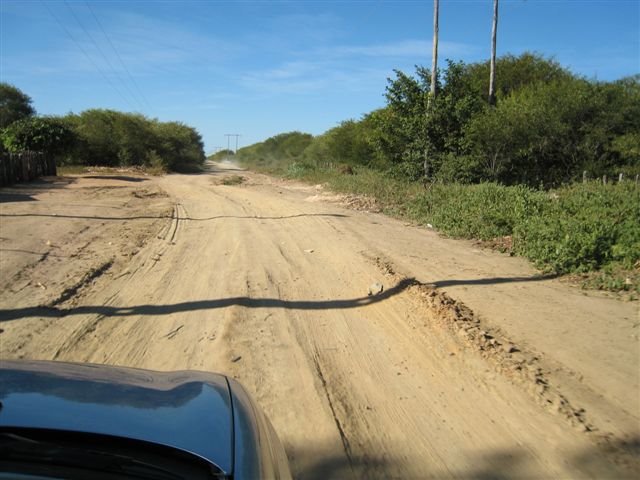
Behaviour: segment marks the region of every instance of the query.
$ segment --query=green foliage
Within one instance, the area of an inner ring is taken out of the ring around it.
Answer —
[[[543,195],[524,186],[506,187],[493,183],[485,183],[476,185],[451,184],[447,185],[434,185],[430,191],[426,191],[417,196],[409,203],[407,211],[410,217],[421,223],[430,223],[433,227],[452,237],[488,240],[512,234],[515,227],[522,217],[522,205],[532,202],[534,197]]]
[[[579,277],[582,288],[622,292],[623,291],[634,292],[626,298],[638,300],[636,294],[640,294],[640,269],[627,269],[616,263],[612,263],[607,265],[602,269],[598,271],[580,274]]]
[[[155,148],[163,163],[170,170],[188,172],[198,171],[199,166],[203,164],[205,159],[204,150],[204,145],[200,134],[193,128],[178,122],[160,122],[154,121],[151,125],[155,138]]]
[[[578,184],[549,192],[534,190],[522,185],[508,187],[492,183],[473,185],[435,185],[432,189],[413,198],[406,207],[409,216],[422,223],[429,223],[442,232],[455,237],[489,240],[512,235],[514,252],[528,258],[541,269],[555,273],[584,272],[599,269],[614,262],[630,270],[640,259],[640,189],[630,181],[618,185]]]
[[[0,82],[0,129],[4,129],[14,122],[23,119],[33,116],[36,112],[31,105],[32,101],[30,97],[14,86],[4,82]]]
[[[152,148],[155,139],[152,131],[150,122],[142,115],[124,113],[110,110],[96,109],[89,109],[78,115],[69,114],[64,118],[74,129],[78,136],[78,140],[74,154],[70,159],[70,163],[81,163],[89,165],[119,166],[128,165],[144,165],[147,153]]]
[[[159,169],[190,172],[197,171],[205,159],[202,139],[199,133],[193,128],[178,122],[161,122],[149,119],[139,114],[133,114],[101,109],[91,109],[76,115],[70,114],[63,118],[77,134],[78,140],[72,153],[67,159],[65,163],[91,165],[116,166],[129,166],[138,165],[152,166]]]
[[[1,136],[2,142],[7,151],[16,153],[27,150],[44,152],[54,155],[60,155],[68,152],[73,145],[75,140],[75,133],[62,120],[52,117],[29,117],[14,122],[2,130]]]
[[[323,165],[329,163],[337,163],[351,165],[368,165],[375,162],[375,153],[367,138],[367,134],[370,127],[366,121],[357,122],[351,119],[342,123],[337,127],[331,129],[321,136],[315,138],[304,150],[303,157],[308,161],[316,165]]]
[[[580,184],[554,191],[545,201],[536,205],[514,229],[514,251],[532,260],[540,268],[560,273],[590,271],[615,263],[630,269],[640,260],[640,189],[630,182],[617,185]]]
[[[429,95],[430,71],[417,66],[415,77],[396,70],[386,89],[387,105],[364,116],[360,121],[349,120],[317,137],[295,132],[281,135],[242,149],[237,156],[248,166],[315,182],[327,182],[332,189],[374,197],[386,211],[426,223],[451,236],[487,240],[511,236],[513,252],[525,256],[543,270],[557,273],[601,271],[599,285],[611,289],[635,284],[640,257],[640,190],[631,182],[613,185],[580,184],[566,187],[587,172],[590,178],[623,174],[628,179],[640,174],[640,74],[614,82],[596,82],[575,76],[554,61],[530,52],[518,56],[506,55],[497,61],[497,105],[488,105],[489,62],[470,64],[449,61],[438,75],[438,96],[434,99]],[[422,186],[425,160],[428,167],[429,191]]]
[[[310,164],[303,162],[295,161],[288,165],[287,169],[286,174],[289,178],[303,178],[316,168]]]
[[[242,176],[238,175],[230,175],[224,177],[221,182],[224,185],[228,186],[232,186],[239,185],[245,182],[246,178]]]
[[[517,183],[555,185],[574,180],[585,170],[593,175],[614,174],[615,170],[638,161],[634,151],[640,129],[640,90],[636,84],[635,89],[616,84],[599,84],[580,79],[565,79],[548,83],[538,83],[527,86],[500,101],[496,107],[473,119],[467,127],[466,132],[473,156],[483,165],[483,177],[507,183]]]
[[[387,87],[387,108],[375,116],[373,124],[379,132],[368,137],[374,150],[390,163],[393,174],[407,175],[411,180],[423,176],[425,159],[431,180],[468,182],[495,181],[506,184],[524,183],[534,187],[543,184],[553,186],[576,179],[586,170],[596,176],[621,172],[632,174],[639,169],[640,117],[640,75],[612,83],[588,81],[574,76],[554,62],[533,54],[526,53],[518,57],[506,56],[498,60],[498,102],[494,109],[487,104],[488,63],[466,65],[450,61],[441,74],[441,84],[437,98],[429,99],[428,70],[417,67],[415,78],[398,71]]]
[[[227,159],[233,158],[235,154],[232,150],[224,149],[208,156],[207,158],[208,160],[217,161],[221,161]]]
[[[636,165],[640,163],[640,132],[630,132],[615,137],[611,143],[611,150],[617,154],[620,158],[623,161],[630,164],[635,163]]]
[[[553,59],[548,59],[537,53],[526,52],[518,56],[508,54],[498,58],[496,64],[496,95],[499,99],[508,97],[512,93],[531,85],[554,82],[574,78],[572,74]],[[467,85],[466,89],[482,96],[484,100],[488,101],[490,61],[472,64],[463,66]]]
[[[12,152],[28,150],[47,152],[56,156],[59,164],[115,166],[150,166],[159,171],[168,170],[193,172],[199,170],[205,159],[202,138],[196,130],[179,122],[161,122],[149,119],[142,115],[99,109],[91,109],[78,114],[69,114],[63,117],[35,117],[30,98],[15,87],[5,83],[0,83],[0,135],[2,148]]]
[[[434,180],[474,182],[490,180],[502,180],[499,172],[510,169],[509,162],[487,154],[477,142],[494,143],[497,149],[502,146],[502,137],[494,140],[490,135],[499,129],[504,115],[485,119],[491,112],[487,102],[489,62],[467,65],[462,62],[447,61],[447,66],[439,75],[438,96],[434,99],[429,97],[430,71],[417,66],[415,78],[396,70],[396,79],[390,79],[386,94],[388,105],[386,115],[377,115],[377,127],[381,134],[371,137],[385,140],[372,143],[393,166],[390,170],[395,174],[404,174],[413,179],[423,176],[425,159],[427,164],[429,176]],[[499,100],[530,86],[574,78],[556,63],[534,54],[525,53],[519,57],[507,56],[499,58],[497,68],[499,72],[497,88]],[[468,135],[470,123],[486,127],[479,133],[480,128],[471,129],[475,137]]]
[[[429,224],[442,233],[457,238],[491,240],[512,236],[513,252],[527,258],[543,271],[558,274],[597,271],[602,273],[590,276],[593,287],[616,290],[632,290],[640,274],[638,268],[640,260],[640,189],[634,182],[606,185],[596,183],[578,184],[549,191],[536,190],[523,185],[505,186],[494,183],[485,183],[474,185],[448,184],[436,184],[428,191],[416,183],[392,178],[375,170],[359,167],[356,175],[340,175],[336,170],[302,169],[297,165],[297,177],[316,183],[325,181],[332,190],[363,195],[374,198],[385,212],[411,219],[422,225]]]
[[[427,69],[417,68],[417,78],[411,77],[397,70],[395,80],[389,80],[386,95],[389,110],[380,126],[382,135],[387,141],[378,147],[383,147],[383,153],[392,165],[394,173],[403,172],[411,179],[420,178],[422,170],[421,166],[432,145],[431,139],[427,135],[427,118],[426,113],[429,100],[430,73]]]
[[[246,147],[239,149],[235,157],[240,163],[251,166],[258,169],[263,168],[274,169],[281,172],[286,171],[288,165],[301,157],[303,153],[313,140],[313,136],[309,134],[298,132],[288,132],[272,137],[262,142]]]

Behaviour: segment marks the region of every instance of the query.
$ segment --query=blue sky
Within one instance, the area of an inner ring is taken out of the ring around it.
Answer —
[[[431,65],[432,1],[198,1],[22,1],[1,0],[0,77],[30,95],[39,114],[62,114],[96,107],[138,112],[163,120],[177,120],[196,127],[204,137],[207,153],[227,144],[224,133],[241,133],[240,145],[247,145],[281,132],[296,130],[319,134],[346,119],[357,117],[383,105],[386,80],[396,68],[412,73],[416,64]],[[498,31],[498,54],[534,51],[552,57],[575,72],[593,79],[611,80],[640,72],[640,0],[501,0]],[[486,60],[489,56],[492,0],[440,0],[440,57],[470,62]]]

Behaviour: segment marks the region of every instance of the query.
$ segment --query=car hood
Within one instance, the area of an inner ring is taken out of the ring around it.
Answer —
[[[192,371],[176,372],[159,372],[101,365],[32,361],[0,361],[0,427],[51,429],[110,435],[155,443],[186,451],[201,457],[228,474],[233,471],[233,416],[231,395],[226,377],[216,374]]]

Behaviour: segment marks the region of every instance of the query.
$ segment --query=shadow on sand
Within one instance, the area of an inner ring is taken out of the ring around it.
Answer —
[[[412,467],[406,457],[394,458],[394,454],[362,455],[352,453],[348,455],[337,446],[331,450],[325,445],[315,449],[307,445],[303,448],[287,448],[294,478],[302,480],[345,479],[390,479],[423,478],[428,479],[451,478],[463,480],[506,480],[528,478],[545,479],[545,473],[539,471],[540,465],[547,464],[547,459],[536,459],[528,449],[521,448],[499,449],[483,449],[480,445],[477,450],[464,459],[464,453],[460,453],[467,467],[460,465],[439,465],[425,471],[411,475]],[[640,470],[640,436],[626,441],[614,440],[576,452],[566,452],[564,462],[573,479],[636,479]]]

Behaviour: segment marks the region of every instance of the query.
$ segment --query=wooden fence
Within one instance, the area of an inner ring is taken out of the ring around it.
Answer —
[[[15,183],[25,182],[30,181],[42,176],[56,176],[56,166],[55,161],[52,157],[41,152],[34,152],[28,151],[20,153],[4,153],[0,154],[0,186],[9,185]]]
[[[609,182],[610,183],[615,183],[616,177],[612,178],[608,178],[607,175],[603,175],[601,179],[599,178],[595,178],[595,181],[600,182],[605,185]],[[624,181],[629,181],[625,178],[623,173],[619,173],[617,177],[617,183],[621,183]],[[588,173],[587,171],[583,171],[582,179],[583,183],[587,183],[589,180]],[[635,180],[633,180],[633,176],[630,180],[635,181],[637,187],[640,183],[640,174],[635,174]]]

